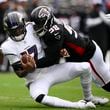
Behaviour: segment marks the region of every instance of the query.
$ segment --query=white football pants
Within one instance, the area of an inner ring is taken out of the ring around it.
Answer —
[[[93,79],[97,85],[102,87],[103,86],[109,82],[110,82],[110,73],[109,69],[107,65],[104,61],[102,52],[99,46],[94,42],[95,46],[96,44],[96,49],[95,53],[92,58],[91,58],[89,62],[91,66],[92,69],[92,73]]]
[[[47,95],[48,93],[49,88],[54,85],[58,83],[60,83],[71,80],[75,78],[80,76],[81,80],[81,84],[83,85],[84,84],[88,84],[88,82],[90,86],[91,80],[91,75],[89,69],[90,71],[90,67],[89,63],[85,63],[85,62],[83,63],[67,63],[57,64],[53,66],[47,67],[49,68],[35,69],[37,70],[33,73],[29,75],[32,75],[27,77],[30,77],[26,79],[30,80],[28,79],[31,78],[32,82],[30,85],[29,90],[30,90],[30,94],[34,100],[41,94],[43,94]]]

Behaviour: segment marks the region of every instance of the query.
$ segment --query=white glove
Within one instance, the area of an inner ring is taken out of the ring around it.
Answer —
[[[94,103],[90,101],[88,102],[84,100],[80,100],[78,103],[78,108],[82,109],[89,108],[96,108],[96,107]]]

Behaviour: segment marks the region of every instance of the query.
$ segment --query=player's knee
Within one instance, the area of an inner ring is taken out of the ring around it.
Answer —
[[[45,95],[44,94],[40,94],[35,100],[37,102],[41,103]]]
[[[102,87],[103,89],[109,92],[110,92],[110,82],[108,83]]]

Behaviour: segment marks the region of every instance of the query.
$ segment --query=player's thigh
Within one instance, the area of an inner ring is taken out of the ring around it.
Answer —
[[[86,62],[82,63],[65,63],[52,66],[51,67],[47,73],[47,79],[48,77],[51,84],[52,86],[52,84],[61,83],[62,82],[71,80],[82,75],[82,73],[89,71],[90,65],[89,67],[89,63],[84,63]]]
[[[93,71],[92,72],[93,79],[97,85],[98,84],[100,86],[102,86],[109,82],[110,80],[110,73],[109,69],[105,63],[103,59],[103,56],[101,51],[98,45],[96,44],[95,43],[96,47],[96,50],[94,54],[94,55],[90,60],[91,67]]]

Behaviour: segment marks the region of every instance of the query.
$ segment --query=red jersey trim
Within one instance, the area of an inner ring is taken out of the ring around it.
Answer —
[[[94,66],[90,60],[89,63],[91,67],[94,72],[104,84],[105,85],[106,84],[104,80],[96,70]]]
[[[77,45],[69,42],[65,42],[65,44],[70,48],[74,50],[72,51],[74,51],[81,56],[83,56],[84,52],[85,54],[85,49],[81,47],[80,47]]]

